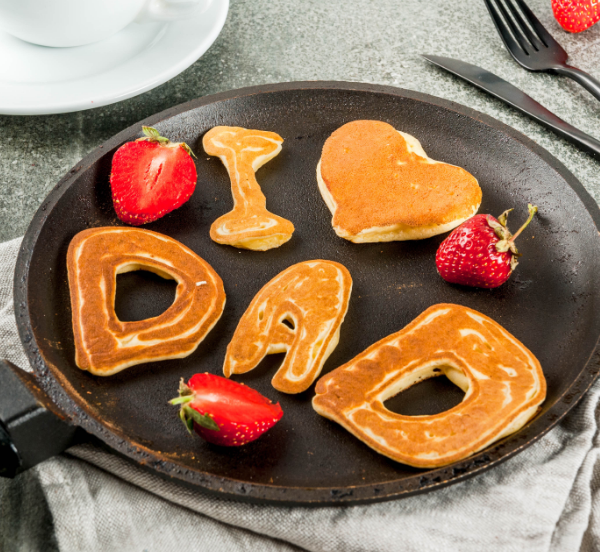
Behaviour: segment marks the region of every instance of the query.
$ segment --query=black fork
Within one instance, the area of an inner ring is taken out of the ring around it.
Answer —
[[[523,0],[514,0],[520,9],[520,12],[511,0],[484,0],[498,31],[507,49],[515,60],[526,69],[533,71],[539,71],[560,74],[571,78],[580,84],[598,99],[600,99],[600,82],[587,73],[567,64],[568,54],[548,32],[529,8]]]

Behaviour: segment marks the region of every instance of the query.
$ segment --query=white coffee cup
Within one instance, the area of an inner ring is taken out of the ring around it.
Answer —
[[[81,46],[102,40],[116,33],[134,21],[169,21],[203,13],[213,0],[191,0],[184,2],[169,0],[0,0],[0,29],[25,41],[44,46],[59,47]]]

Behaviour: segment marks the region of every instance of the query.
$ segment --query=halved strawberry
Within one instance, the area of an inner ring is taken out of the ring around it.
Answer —
[[[192,159],[193,153],[187,144],[172,142],[165,138],[153,127],[142,127],[145,137],[122,145],[115,153],[112,160],[110,182],[114,207],[118,217],[123,221],[136,226],[154,221],[179,207],[189,199],[195,188],[197,177],[195,164]]]
[[[181,380],[179,390],[179,397],[171,400],[170,404],[181,404],[180,417],[190,433],[192,429],[207,441],[221,446],[241,446],[256,439],[279,421],[283,414],[279,403],[274,404],[254,389],[220,376],[205,373],[192,376],[187,385]]]

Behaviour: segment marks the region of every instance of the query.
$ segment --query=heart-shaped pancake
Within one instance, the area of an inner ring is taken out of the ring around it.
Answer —
[[[483,196],[476,178],[463,168],[429,159],[417,139],[381,121],[360,120],[348,123],[336,130],[325,142],[317,171],[320,192],[333,215],[332,224],[338,236],[357,243],[387,241],[424,239],[453,229],[476,213]]]

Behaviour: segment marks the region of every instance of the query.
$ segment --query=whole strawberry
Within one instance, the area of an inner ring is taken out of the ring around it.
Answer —
[[[600,20],[600,2],[597,0],[552,0],[552,8],[556,19],[561,26],[566,30],[573,33],[578,33],[587,29]]]
[[[512,209],[506,211],[497,219],[490,215],[476,215],[454,230],[441,244],[436,255],[436,265],[439,273],[446,282],[484,288],[495,288],[505,283],[518,263],[517,259],[520,255],[517,250],[514,241],[530,222],[537,211],[537,207],[528,204],[529,217],[516,234],[512,235],[506,226],[508,214]]]
[[[195,188],[197,178],[195,165],[192,159],[193,153],[187,144],[170,142],[167,138],[162,137],[156,129],[143,126],[145,137],[122,145],[113,155],[110,179],[113,203],[117,215],[122,221],[136,226],[151,222],[179,207],[189,199]]]
[[[283,414],[279,403],[275,404],[255,390],[244,385],[220,376],[205,373],[192,376],[187,385],[181,380],[179,390],[179,397],[171,400],[170,404],[181,404],[180,417],[191,434],[192,429],[206,440],[214,444],[225,446],[241,446],[256,439],[279,421]]]

